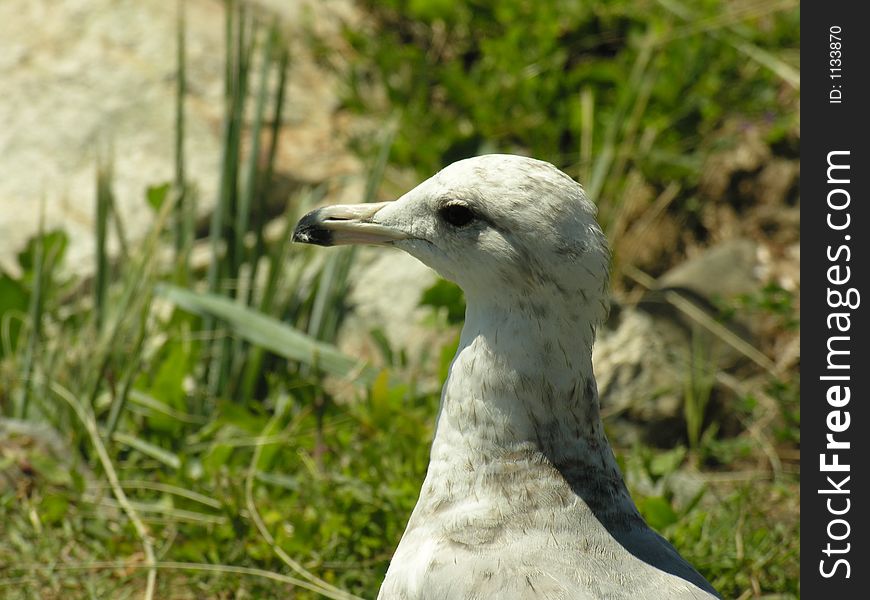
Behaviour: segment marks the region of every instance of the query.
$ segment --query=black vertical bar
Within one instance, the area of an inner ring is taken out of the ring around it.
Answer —
[[[802,82],[810,86],[802,98],[801,190],[802,212],[802,349],[802,375],[801,584],[803,598],[867,599],[870,579],[870,540],[867,528],[867,512],[870,483],[868,448],[870,425],[868,410],[869,343],[866,312],[868,256],[866,231],[870,226],[867,207],[870,175],[868,159],[867,114],[870,104],[866,75],[870,56],[869,33],[861,2],[838,1],[803,3],[801,42]]]

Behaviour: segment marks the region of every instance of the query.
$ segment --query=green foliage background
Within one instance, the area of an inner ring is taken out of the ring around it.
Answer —
[[[221,200],[205,240],[212,252],[207,271],[191,267],[193,189],[186,183],[181,153],[175,182],[156,182],[145,200],[156,212],[152,236],[114,260],[98,242],[95,278],[83,281],[63,276],[64,232],[43,232],[20,254],[21,275],[0,273],[0,416],[0,595],[7,597],[133,597],[146,592],[149,548],[157,565],[155,597],[374,597],[417,496],[425,469],[439,393],[417,384],[428,374],[363,368],[331,346],[342,325],[353,252],[335,253],[322,262],[316,252],[287,243],[297,216],[322,198],[319,190],[306,190],[289,199],[280,237],[268,240],[260,217],[272,180],[288,58],[279,35],[261,23],[252,33],[239,24],[258,21],[228,1],[227,77]],[[677,196],[670,209],[701,244],[714,234],[697,215],[705,199],[698,185],[709,155],[730,142],[720,134],[734,122],[760,125],[775,156],[795,160],[799,150],[798,81],[799,13],[796,2],[491,0],[387,0],[364,3],[368,23],[345,33],[354,54],[345,76],[345,108],[382,122],[397,114],[395,137],[363,136],[353,142],[371,166],[370,199],[376,198],[385,169],[412,169],[422,178],[456,159],[486,151],[519,152],[550,160],[584,182],[600,206],[618,261],[624,239],[616,225],[627,190],[640,179],[658,194],[676,182]],[[799,449],[799,407],[796,373],[793,380],[770,379],[765,390],[777,402],[777,414],[760,416],[757,399],[747,396],[732,410],[746,427],[730,438],[708,427],[687,450],[688,436],[671,448],[619,448],[621,466],[635,480],[651,481],[650,494],[633,490],[641,511],[727,598],[799,597],[798,473],[764,469],[769,451],[788,453]],[[783,330],[797,328],[798,307],[788,291],[774,288],[724,310],[771,314]],[[439,327],[454,326],[463,316],[462,294],[442,281],[421,297]],[[111,168],[102,164],[97,239],[114,231]],[[669,478],[688,468],[707,477],[699,496],[682,500]],[[433,351],[429,372],[443,376],[455,345]],[[245,138],[266,140],[259,160],[242,152]],[[355,401],[336,403],[335,381],[354,390]],[[402,354],[374,332],[390,365]],[[653,268],[661,270],[682,258],[678,248]],[[280,83],[274,93],[262,83],[270,72]],[[179,90],[183,100],[184,57],[179,53]],[[170,265],[160,259],[160,247],[176,252]],[[315,590],[291,584],[291,576]]]

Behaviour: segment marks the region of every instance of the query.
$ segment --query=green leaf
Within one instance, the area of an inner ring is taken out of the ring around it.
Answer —
[[[279,487],[294,492],[303,487],[298,476],[281,473],[257,471],[255,475],[259,482]]]
[[[686,448],[682,446],[678,446],[668,451],[657,454],[650,460],[649,468],[650,474],[656,477],[660,477],[671,473],[677,470],[682,463],[687,453]]]
[[[181,460],[177,455],[151,443],[131,435],[121,432],[115,432],[112,437],[116,442],[127,445],[156,460],[174,469],[180,468],[181,464]]]
[[[63,486],[68,486],[72,484],[72,480],[68,466],[62,463],[55,458],[42,454],[37,453],[30,456],[29,459],[35,472],[50,483],[54,485]]]
[[[0,273],[0,332],[8,326],[9,335],[8,340],[0,337],[0,358],[13,351],[17,348],[17,341],[22,321],[26,316],[29,304],[29,294],[21,283],[4,273]]]
[[[56,265],[60,263],[65,253],[68,243],[68,238],[66,233],[61,230],[48,231],[42,235],[44,264],[43,271],[47,272],[51,272]],[[32,273],[35,267],[36,253],[37,244],[39,243],[39,236],[35,236],[29,239],[24,249],[18,255],[18,262],[22,269],[26,273]]]
[[[41,501],[39,507],[39,514],[41,521],[45,524],[54,524],[60,522],[65,516],[67,512],[69,504],[69,500],[66,496],[58,494],[51,494],[44,497]]]
[[[463,293],[457,285],[444,279],[440,279],[434,284],[423,292],[420,304],[430,306],[437,308],[446,308],[448,323],[453,324],[458,324],[463,322],[465,315],[465,302]]]
[[[171,188],[171,184],[169,182],[159,185],[149,186],[146,191],[146,203],[153,209],[155,213],[159,213],[165,201],[169,196],[169,192]]]
[[[206,471],[211,473],[216,472],[224,465],[228,464],[233,452],[233,448],[225,444],[217,443],[211,447],[203,459],[203,467]]]
[[[186,408],[184,400],[186,395],[183,388],[184,379],[191,370],[193,366],[189,350],[191,346],[171,339],[164,348],[165,354],[156,371],[152,382],[151,395],[162,400],[175,409],[182,410]]]
[[[641,513],[650,526],[655,529],[660,530],[674,523],[678,520],[678,516],[667,499],[659,496],[643,498],[637,505]]]
[[[224,297],[213,294],[198,294],[176,286],[161,284],[155,289],[157,293],[184,309],[197,314],[213,316],[226,322],[236,335],[255,345],[260,346],[282,357],[321,369],[328,374],[344,377],[352,376],[364,383],[371,383],[377,375],[377,371],[342,353],[332,345],[317,340],[274,318],[258,312]]]

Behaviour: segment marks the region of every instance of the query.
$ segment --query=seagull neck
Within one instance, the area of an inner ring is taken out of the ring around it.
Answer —
[[[527,451],[537,452],[554,463],[581,457],[611,470],[612,454],[604,436],[599,414],[597,390],[592,372],[591,349],[594,332],[591,323],[578,314],[529,300],[523,300],[509,306],[475,303],[473,296],[469,302],[459,347],[444,388],[432,459],[489,461]]]
[[[572,384],[580,378],[592,378],[591,350],[594,339],[594,328],[579,306],[565,307],[530,297],[522,298],[503,304],[496,302],[476,302],[472,296],[469,301],[457,356],[467,348],[476,350],[475,358],[489,359],[491,368],[495,368],[507,374],[514,373],[528,377],[544,378],[554,385]]]
[[[470,297],[460,344],[442,393],[441,405],[427,475],[408,528],[455,527],[458,514],[477,509],[499,522],[542,510],[546,504],[569,527],[587,507],[601,522],[625,527],[625,515],[637,515],[605,435],[599,414],[597,391],[591,365],[592,329],[590,321],[573,317],[569,311],[541,316],[541,310],[478,305]]]

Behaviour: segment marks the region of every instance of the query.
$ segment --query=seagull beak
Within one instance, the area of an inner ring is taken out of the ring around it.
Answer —
[[[317,209],[307,214],[298,222],[292,237],[292,241],[325,246],[352,244],[366,244],[383,245],[410,237],[407,233],[389,226],[373,222],[374,215],[391,202],[345,205],[334,205]]]

